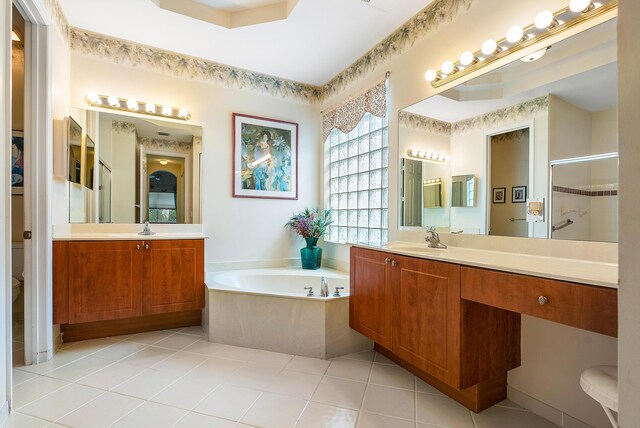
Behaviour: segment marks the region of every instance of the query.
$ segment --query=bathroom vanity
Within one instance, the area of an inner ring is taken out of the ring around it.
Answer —
[[[507,372],[520,365],[520,331],[521,313],[615,337],[617,333],[617,299],[616,270],[612,264],[591,263],[587,269],[578,261],[576,266],[568,266],[572,261],[461,248],[431,249],[416,244],[392,245],[376,248],[357,246],[351,247],[351,270],[350,327],[375,341],[375,349],[475,412],[479,412],[506,398]],[[570,277],[572,270],[583,272],[577,277]]]
[[[61,324],[64,341],[71,341],[161,329],[200,325],[204,303],[204,236],[200,234],[168,234],[145,236],[129,233],[91,234],[87,233],[54,238],[53,247],[53,324]]]

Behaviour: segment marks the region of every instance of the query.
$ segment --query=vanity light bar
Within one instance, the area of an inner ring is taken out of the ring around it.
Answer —
[[[431,185],[440,183],[443,181],[439,178],[435,178],[437,179],[432,179],[426,180],[422,183],[425,185]]]
[[[190,112],[184,107],[180,108],[167,105],[160,105],[149,102],[137,101],[132,98],[128,99],[124,98],[120,98],[112,95],[101,95],[94,93],[90,93],[85,96],[85,101],[92,106],[116,110],[132,112],[187,121],[191,118]]]
[[[433,152],[424,151],[415,149],[408,149],[407,153],[409,157],[423,160],[441,162],[445,162],[450,160],[451,158],[450,156]]]
[[[498,40],[488,39],[482,44],[481,49],[475,52],[466,51],[461,54],[458,61],[445,61],[438,71],[430,69],[425,72],[424,77],[434,87],[439,87],[499,60],[506,56],[534,45],[555,35],[591,20],[595,19],[615,10],[617,6],[617,0],[603,0],[599,3],[591,0],[571,0],[569,5],[555,13],[545,10],[537,14],[533,23],[523,28],[519,26],[514,26],[508,29],[504,38]]]

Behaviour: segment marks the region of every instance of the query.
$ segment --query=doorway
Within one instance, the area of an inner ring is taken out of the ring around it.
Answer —
[[[185,172],[186,165],[185,158],[148,154],[146,162],[146,170],[147,188],[146,201],[147,213],[146,217],[150,223],[184,224],[186,215],[185,208]]]
[[[529,237],[529,227],[526,221],[526,199],[530,191],[530,127],[525,127],[488,136],[489,164],[489,174],[490,190],[487,203],[489,207],[489,235],[517,237]]]

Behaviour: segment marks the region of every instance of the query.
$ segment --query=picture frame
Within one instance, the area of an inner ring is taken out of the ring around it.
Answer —
[[[493,188],[493,203],[496,204],[504,204],[506,201],[506,188]]]
[[[24,131],[12,130],[11,147],[11,180],[12,194],[22,194],[24,187]]]
[[[233,129],[233,197],[298,200],[298,123],[237,113],[232,114]]]
[[[526,202],[527,194],[527,186],[515,186],[513,187],[512,188],[512,203],[524,203]]]

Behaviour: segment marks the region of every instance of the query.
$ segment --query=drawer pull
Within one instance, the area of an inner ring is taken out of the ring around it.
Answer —
[[[538,301],[540,305],[544,305],[548,303],[548,298],[544,296],[539,296]]]
[[[396,265],[397,267],[397,261],[393,260],[391,260],[391,265],[395,267]]]
[[[385,258],[385,264],[389,264],[391,261],[391,259],[389,258]]]

